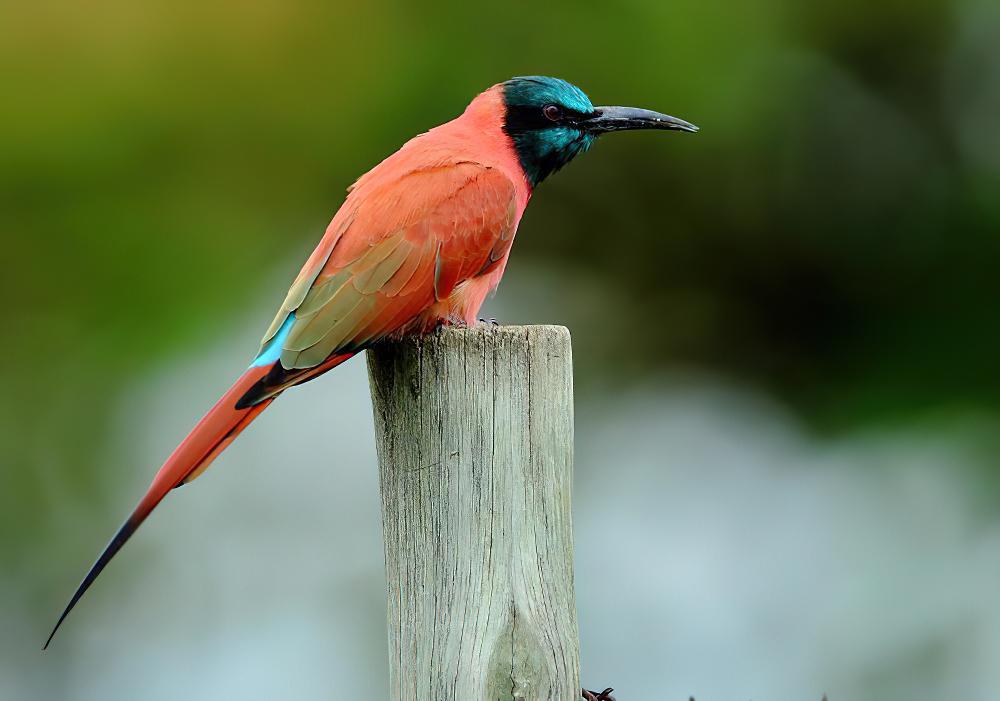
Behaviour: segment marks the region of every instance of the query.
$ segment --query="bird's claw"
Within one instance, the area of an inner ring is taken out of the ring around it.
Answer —
[[[596,692],[585,689],[582,689],[582,696],[585,701],[615,701],[615,698],[610,694],[614,689],[609,687],[600,692]]]
[[[498,326],[500,325],[497,319],[491,317],[489,318],[479,318],[479,322],[484,324],[488,324],[492,326]]]

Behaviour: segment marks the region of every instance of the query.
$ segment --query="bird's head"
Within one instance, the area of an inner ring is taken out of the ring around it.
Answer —
[[[630,107],[594,106],[583,91],[566,81],[546,76],[527,76],[510,79],[501,85],[505,110],[504,131],[511,137],[521,165],[533,187],[565,165],[580,153],[586,151],[599,135],[613,131],[641,129],[657,129],[696,132],[699,128],[683,120],[652,111]]]

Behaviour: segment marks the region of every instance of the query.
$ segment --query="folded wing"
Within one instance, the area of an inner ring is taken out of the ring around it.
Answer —
[[[391,181],[373,184],[364,191],[353,191],[317,249],[298,276],[262,342],[262,353],[274,339],[280,342],[279,364],[241,402],[249,406],[287,387],[311,378],[329,359],[355,353],[376,340],[408,330],[434,304],[451,296],[465,281],[490,272],[508,252],[516,226],[515,185],[498,170],[473,162],[459,162],[410,172]]]

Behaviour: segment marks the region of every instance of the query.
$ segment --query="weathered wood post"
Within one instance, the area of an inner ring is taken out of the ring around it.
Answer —
[[[367,352],[379,460],[388,593],[391,699],[403,701],[579,700],[578,637],[573,578],[571,507],[573,421],[571,344],[567,329],[555,326],[483,327],[447,329],[426,338],[387,343]]]

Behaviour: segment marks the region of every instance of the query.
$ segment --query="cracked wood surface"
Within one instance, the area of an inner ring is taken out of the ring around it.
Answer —
[[[367,352],[379,459],[387,583],[391,699],[402,701],[554,700],[573,701],[579,698],[578,638],[573,580],[571,505],[573,421],[571,343],[567,329],[555,326],[503,327],[482,326],[465,329],[445,329],[430,336],[385,343]]]

